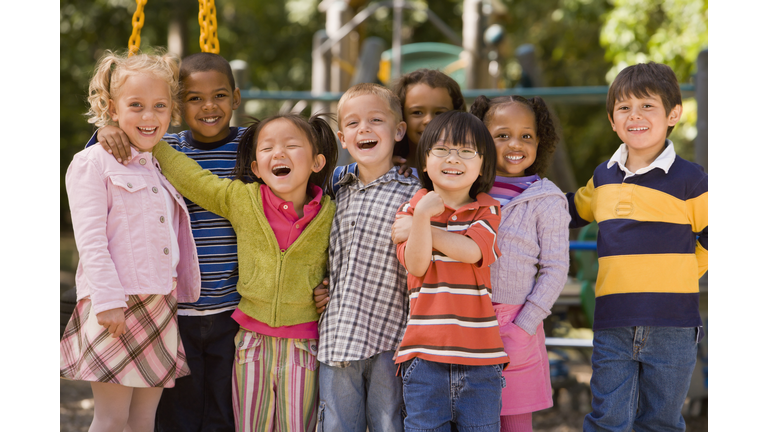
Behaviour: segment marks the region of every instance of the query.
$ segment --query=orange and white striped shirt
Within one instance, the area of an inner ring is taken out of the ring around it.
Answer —
[[[471,238],[481,248],[482,258],[478,263],[463,263],[452,259],[433,248],[431,263],[423,277],[408,276],[408,289],[410,312],[405,333],[400,345],[396,362],[401,363],[416,357],[435,362],[468,365],[491,365],[508,363],[509,359],[504,350],[491,300],[490,265],[501,255],[496,243],[496,235],[500,219],[499,202],[482,192],[474,202],[455,210],[448,207],[442,214],[431,219],[431,226]],[[410,201],[401,207],[399,214],[413,215],[413,210],[418,202],[428,191],[422,188]],[[404,265],[406,241],[397,245],[398,260]]]

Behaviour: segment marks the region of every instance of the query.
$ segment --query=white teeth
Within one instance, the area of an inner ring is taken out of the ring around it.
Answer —
[[[372,144],[378,142],[375,140],[365,140],[358,142],[358,144]]]
[[[200,120],[206,123],[213,123],[219,119],[221,117],[209,117],[205,118],[203,118]]]
[[[150,128],[148,127],[138,127],[139,130],[146,133],[151,133],[153,132],[158,128],[154,127]]]
[[[640,127],[636,128],[629,128],[629,131],[633,131],[648,130],[648,127]]]
[[[506,156],[506,159],[514,161],[520,160],[524,157],[520,155],[509,155],[511,156]]]
[[[452,170],[443,170],[442,172],[445,174],[459,175],[464,173],[462,171]]]
[[[273,170],[285,168],[290,168],[286,165],[277,165],[272,168]]]

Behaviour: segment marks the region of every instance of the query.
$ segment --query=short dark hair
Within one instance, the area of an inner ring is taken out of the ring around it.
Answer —
[[[401,108],[404,116],[405,112],[405,97],[410,86],[417,84],[425,84],[434,89],[441,88],[445,88],[452,100],[452,109],[462,111],[466,111],[466,104],[461,91],[460,85],[452,78],[446,74],[438,70],[432,69],[421,68],[401,76],[394,85],[393,90],[400,100]],[[411,150],[418,143],[410,143],[406,133],[403,139],[397,142],[393,154],[408,158],[407,157]]]
[[[518,95],[501,96],[490,99],[483,95],[479,95],[471,106],[469,112],[479,118],[488,126],[491,122],[497,110],[507,105],[518,104],[525,107],[534,115],[538,143],[535,161],[524,171],[527,176],[537,174],[541,177],[545,175],[559,140],[553,118],[543,99],[537,95],[529,99]]]
[[[236,88],[234,76],[230,65],[228,61],[218,54],[202,52],[193,54],[182,59],[180,69],[179,79],[183,86],[184,80],[193,73],[198,72],[216,71],[226,76],[233,92]]]
[[[424,170],[428,153],[433,145],[440,139],[441,135],[445,133],[444,139],[451,142],[474,147],[483,159],[480,174],[473,184],[469,192],[470,197],[475,199],[480,192],[489,192],[495,180],[496,158],[496,151],[493,139],[486,126],[475,116],[467,112],[452,110],[435,117],[426,127],[417,146],[416,160],[422,185],[429,190],[435,190],[432,181]]]
[[[606,107],[609,117],[613,121],[613,110],[617,100],[622,101],[631,96],[640,98],[658,95],[661,99],[667,116],[676,105],[682,105],[682,98],[680,88],[674,71],[668,65],[650,62],[646,64],[641,63],[624,68],[616,77],[609,89],[606,101]],[[671,133],[675,126],[668,126],[667,138]]]

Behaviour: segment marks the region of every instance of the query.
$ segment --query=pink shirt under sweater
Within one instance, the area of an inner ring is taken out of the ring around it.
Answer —
[[[310,185],[311,201],[303,207],[304,216],[299,218],[294,209],[294,205],[290,202],[281,200],[265,185],[261,185],[260,190],[262,198],[264,213],[274,233],[279,246],[282,251],[287,250],[319,212],[321,208],[320,203],[322,196],[322,189],[315,185]],[[252,318],[237,308],[231,317],[244,328],[253,332],[274,337],[301,339],[315,339],[319,337],[317,322],[309,322],[291,326],[273,327]]]

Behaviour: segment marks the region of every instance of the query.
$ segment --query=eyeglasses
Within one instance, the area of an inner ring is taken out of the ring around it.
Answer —
[[[452,151],[456,151],[459,158],[467,160],[473,158],[477,156],[477,151],[467,147],[455,148],[450,148],[442,146],[434,146],[430,148],[430,153],[434,156],[442,158],[448,157]]]

